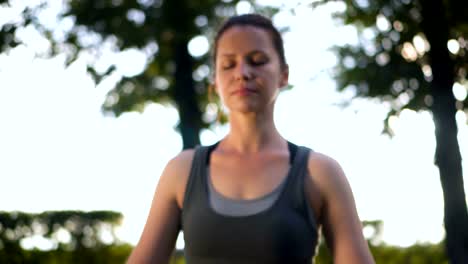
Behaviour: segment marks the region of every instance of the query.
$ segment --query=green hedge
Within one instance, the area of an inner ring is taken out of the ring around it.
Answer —
[[[72,263],[81,264],[98,263],[102,264],[109,263],[124,263],[131,252],[133,246],[121,242],[115,235],[114,228],[120,225],[123,217],[120,213],[111,211],[96,211],[92,212],[72,211],[50,211],[37,214],[18,212],[0,212],[0,263],[17,264],[39,264]],[[368,238],[370,248],[375,259],[378,264],[448,264],[443,244],[420,244],[405,248],[376,243],[381,235],[382,227],[382,221],[363,221],[363,227],[373,229],[372,236]],[[52,242],[55,246],[51,250],[45,251],[36,249],[30,250],[24,249],[21,245],[22,240],[38,235]],[[316,264],[333,264],[332,259],[322,237],[315,260]],[[171,260],[171,264],[185,264],[182,251],[175,251]],[[64,241],[57,239],[57,232],[66,232],[70,237],[69,241]],[[103,241],[99,235],[103,230],[111,234],[111,241]]]

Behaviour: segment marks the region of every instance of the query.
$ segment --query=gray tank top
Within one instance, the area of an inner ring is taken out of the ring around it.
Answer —
[[[247,216],[255,214],[267,209],[274,204],[274,203],[279,196],[286,182],[287,177],[271,192],[261,197],[255,199],[247,200],[241,200],[228,198],[216,191],[212,183],[210,174],[209,173],[209,169],[207,166],[206,172],[207,170],[208,193],[210,205],[214,211],[222,215],[239,217],[240,216]]]
[[[304,179],[308,174],[307,164],[310,148],[300,147],[288,142],[290,153],[293,158],[289,172],[283,184],[272,193],[278,192],[277,197],[264,199],[274,201],[271,205],[254,206],[254,211],[247,212],[243,209],[236,209],[230,208],[226,211],[218,212],[210,205],[208,174],[209,158],[212,151],[217,145],[196,148],[192,166],[186,188],[183,205],[181,222],[184,235],[185,245],[184,252],[187,264],[278,264],[282,263],[295,264],[310,264],[316,251],[318,239],[318,232],[314,216],[304,191]],[[241,216],[231,216],[233,212]]]

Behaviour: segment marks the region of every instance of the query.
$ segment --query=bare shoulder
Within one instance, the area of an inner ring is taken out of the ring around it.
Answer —
[[[354,199],[350,185],[346,176],[340,164],[336,160],[329,156],[319,152],[311,152],[308,162],[308,166],[310,181],[312,181],[317,191],[320,195],[321,203],[320,214],[325,217],[327,212],[331,207],[333,205],[338,205],[352,209],[354,209]],[[327,219],[321,219],[325,221]]]
[[[339,163],[334,159],[324,154],[316,152],[312,152],[309,157],[308,164],[309,174],[320,194],[322,202],[320,210],[321,220],[324,235],[328,246],[332,252],[334,263],[364,263],[368,264],[375,263],[362,233],[362,226],[356,208],[353,193],[343,170]]]
[[[168,162],[166,166],[165,171],[170,172],[171,175],[173,173],[179,177],[183,177],[183,172],[190,170],[190,169],[195,151],[194,149],[186,149],[179,153]]]
[[[161,177],[160,181],[166,182],[171,188],[174,192],[175,198],[177,202],[178,207],[182,209],[183,197],[185,192],[185,188],[188,180],[193,159],[195,153],[195,149],[186,149],[171,159],[167,164]]]
[[[348,184],[341,167],[337,161],[329,156],[319,152],[311,151],[308,158],[308,176],[305,183],[305,189],[316,216],[318,223],[323,223],[324,210],[326,207],[327,201],[328,201],[334,198],[329,195],[334,193],[340,186]]]
[[[309,154],[308,165],[309,175],[318,186],[322,192],[327,192],[327,190],[343,187],[347,187],[348,183],[346,177],[340,164],[336,160],[329,156],[319,152],[311,152],[310,156]]]
[[[176,238],[179,231],[181,216],[181,211],[178,202],[179,189],[183,188],[189,173],[194,150],[187,150],[180,153],[169,161],[165,167],[163,172],[159,179],[144,229],[137,245],[128,259],[127,263],[168,263],[170,255],[173,250]]]

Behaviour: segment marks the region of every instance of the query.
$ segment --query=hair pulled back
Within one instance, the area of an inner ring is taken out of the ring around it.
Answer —
[[[250,26],[262,29],[268,32],[271,38],[272,43],[275,50],[279,58],[282,69],[286,69],[287,65],[284,52],[283,40],[279,31],[275,27],[270,19],[258,14],[243,14],[245,15],[234,16],[225,21],[219,29],[215,37],[214,42],[213,65],[216,65],[217,52],[219,39],[220,39],[224,32],[233,27],[238,26]]]

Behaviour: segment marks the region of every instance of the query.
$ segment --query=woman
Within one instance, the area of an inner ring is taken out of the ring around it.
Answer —
[[[232,17],[221,27],[215,39],[214,56],[214,84],[215,90],[228,110],[230,131],[222,140],[211,146],[185,150],[170,161],[161,175],[154,197],[148,219],[139,242],[130,256],[128,263],[167,263],[174,248],[175,241],[180,229],[184,231],[186,260],[188,264],[209,263],[310,263],[315,253],[320,229],[322,229],[336,264],[365,264],[374,262],[363,236],[352,193],[344,174],[337,162],[324,155],[296,145],[283,138],[276,129],[273,116],[275,100],[279,92],[288,82],[288,68],[284,54],[282,38],[269,19],[254,14]]]

